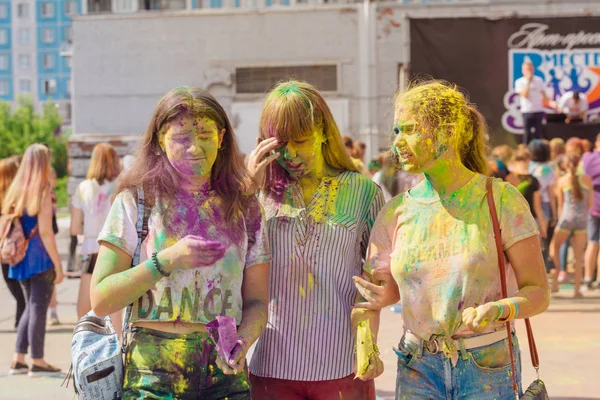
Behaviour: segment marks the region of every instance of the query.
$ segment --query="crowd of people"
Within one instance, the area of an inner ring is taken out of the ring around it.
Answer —
[[[475,106],[456,86],[434,80],[413,86],[395,97],[391,149],[365,165],[365,145],[342,136],[322,95],[310,84],[293,80],[280,83],[267,96],[260,120],[258,145],[243,162],[227,112],[210,93],[198,88],[178,87],[165,94],[152,114],[139,149],[123,172],[115,148],[103,143],[94,148],[88,173],[72,198],[70,235],[84,235],[78,311],[80,317],[91,310],[100,317],[110,315],[115,327],[121,324],[122,310],[131,304],[130,335],[126,350],[123,398],[332,399],[375,400],[374,379],[384,371],[377,344],[381,309],[401,302],[403,325],[398,327],[397,399],[445,397],[450,390],[466,398],[514,399],[507,322],[540,314],[549,306],[548,270],[554,291],[565,277],[560,271],[560,249],[571,245],[575,256],[575,296],[591,284],[600,237],[600,199],[594,190],[594,179],[600,179],[600,159],[580,140],[564,143],[535,140],[528,146],[487,148],[487,124]],[[17,215],[30,242],[24,261],[2,268],[17,301],[18,338],[10,374],[48,375],[59,371],[43,358],[46,315],[55,285],[64,278],[51,222],[54,215],[49,150],[35,143],[27,149],[21,161],[14,158],[0,161],[0,197],[3,215]],[[224,358],[205,327],[219,316],[231,317],[237,326],[236,347]],[[491,215],[486,198],[489,189],[495,201],[503,248],[510,265],[507,275],[509,298],[502,295]],[[139,249],[139,264],[131,265],[138,248],[137,222],[141,218],[148,229]],[[518,392],[522,395],[518,340],[510,333],[517,362]],[[256,343],[255,352],[248,366],[245,353]],[[591,228],[584,262],[585,234],[589,223]],[[137,215],[141,200],[146,212]],[[444,379],[444,371],[453,371],[450,379]],[[19,301],[18,287],[26,291]]]

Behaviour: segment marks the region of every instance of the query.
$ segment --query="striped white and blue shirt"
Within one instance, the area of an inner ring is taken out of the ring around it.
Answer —
[[[256,376],[290,380],[315,381],[339,379],[352,374],[354,366],[354,339],[349,316],[357,296],[352,277],[361,274],[371,229],[384,201],[381,189],[372,181],[355,172],[345,172],[336,177],[323,179],[309,204],[305,206],[302,191],[297,183],[288,187],[283,200],[278,202],[269,197],[260,196],[264,206],[272,252],[270,283],[269,321],[265,331],[259,340],[250,365],[250,372]]]

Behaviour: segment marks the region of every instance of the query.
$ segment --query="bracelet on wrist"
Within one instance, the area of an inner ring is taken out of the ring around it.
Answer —
[[[160,264],[157,258],[157,252],[153,252],[155,253],[152,253],[152,261],[155,268],[163,277],[167,277],[171,275],[171,273],[166,272]]]

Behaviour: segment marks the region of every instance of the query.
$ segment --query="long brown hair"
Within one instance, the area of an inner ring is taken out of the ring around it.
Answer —
[[[457,86],[443,81],[432,80],[415,83],[407,90],[397,94],[395,104],[397,114],[399,110],[407,111],[434,133],[434,143],[440,147],[453,148],[463,164],[470,170],[482,174],[486,174],[488,167],[485,156],[485,149],[488,138],[488,130],[485,120],[474,104],[459,90]],[[398,155],[394,154],[397,162]]]
[[[237,234],[239,226],[238,221],[242,209],[244,182],[246,171],[234,134],[234,130],[223,108],[211,94],[199,88],[182,86],[174,89],[165,94],[159,102],[151,118],[131,167],[119,180],[118,192],[125,190],[135,190],[136,186],[143,185],[147,198],[172,201],[180,186],[180,178],[168,160],[159,143],[159,134],[170,122],[183,115],[194,117],[205,117],[214,121],[220,131],[225,130],[220,148],[215,163],[212,168],[210,180],[211,187],[221,198],[225,205],[225,220],[231,234]]]
[[[574,153],[566,154],[566,160],[567,168],[569,172],[569,182],[573,191],[574,198],[578,201],[583,201],[583,190],[579,178],[577,174],[577,169],[579,165],[580,159],[578,155]]]
[[[31,216],[37,215],[40,211],[42,199],[50,192],[50,181],[49,177],[51,168],[49,151],[47,147],[41,144],[32,144],[26,150],[21,163],[13,180],[6,193],[2,203],[2,213],[7,214],[12,212],[18,216],[22,216],[25,211]]]
[[[325,100],[315,87],[305,82],[294,80],[288,80],[278,84],[268,95],[261,115],[259,127],[259,140],[275,137],[281,142],[297,139],[307,136],[316,128],[322,129],[326,141],[323,145],[323,156],[326,162],[330,167],[344,171],[359,172],[347,152],[342,141],[339,129]],[[277,195],[281,195],[291,177],[278,163],[274,162],[267,171],[266,190],[272,192]]]
[[[16,174],[18,170],[19,164],[19,156],[12,156],[7,158],[0,160],[0,209],[5,195]]]
[[[101,185],[106,181],[112,181],[117,178],[121,170],[119,157],[114,147],[107,143],[99,143],[93,149],[89,167],[87,172],[86,179],[95,180]]]

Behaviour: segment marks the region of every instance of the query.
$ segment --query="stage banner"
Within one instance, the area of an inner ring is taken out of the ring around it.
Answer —
[[[537,75],[544,80],[549,98],[558,101],[562,94],[571,91],[578,91],[586,95],[589,103],[588,120],[600,119],[600,17],[586,17],[566,18],[511,18],[494,20],[481,18],[425,19],[410,19],[411,74],[413,79],[428,77],[447,80],[464,88],[473,102],[477,104],[487,120],[495,143],[503,141],[500,137],[507,137],[506,133],[522,133],[523,124],[520,112],[518,95],[514,91],[515,81],[522,76],[521,65],[527,57],[533,62]],[[546,112],[554,112],[546,103]]]

